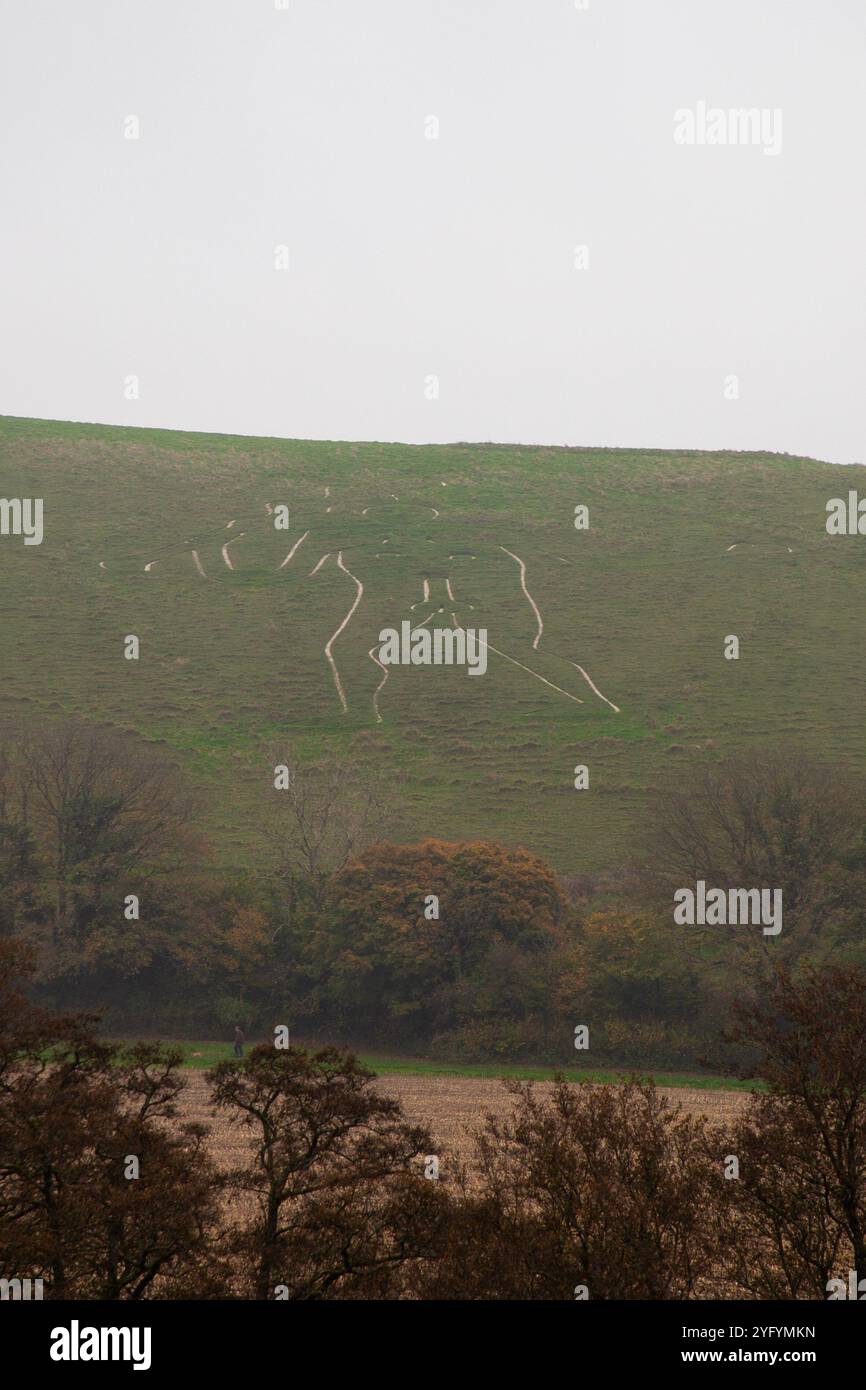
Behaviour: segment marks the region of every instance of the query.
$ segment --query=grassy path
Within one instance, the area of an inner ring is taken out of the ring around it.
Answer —
[[[562,1070],[568,1081],[590,1081],[600,1084],[617,1084],[627,1079],[637,1069],[621,1068],[562,1068],[501,1063],[456,1064],[382,1054],[371,1054],[360,1052],[361,1061],[378,1074],[430,1077],[474,1078],[492,1080],[509,1077],[525,1080],[550,1081],[558,1069]],[[662,1087],[706,1090],[750,1091],[754,1083],[700,1073],[674,1072],[640,1069],[641,1075],[651,1075],[657,1084]],[[234,1055],[231,1042],[175,1040],[161,1039],[181,1049],[184,1054],[184,1066],[191,1069],[206,1069]],[[252,1039],[245,1046],[245,1051],[258,1040]]]

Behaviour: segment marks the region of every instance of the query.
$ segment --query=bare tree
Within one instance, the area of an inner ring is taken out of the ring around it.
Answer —
[[[741,1168],[736,1195],[736,1238],[731,1246],[731,1278],[749,1296],[763,1298],[827,1298],[831,1278],[847,1279],[849,1269],[866,1272],[866,971],[855,968],[816,969],[808,965],[795,979],[783,966],[775,971],[769,989],[736,1007],[736,1022],[726,1039],[746,1052],[740,1074],[761,1076],[768,1088],[731,1130],[727,1151],[738,1156]]]
[[[29,788],[26,773],[15,753],[18,743],[13,731],[6,727],[0,735],[0,937],[15,935],[23,918],[34,909],[38,870],[37,849],[31,821]]]
[[[408,1262],[429,1253],[431,1228],[435,1231],[438,1203],[437,1185],[425,1181],[419,1160],[432,1149],[429,1132],[405,1122],[400,1103],[373,1090],[374,1076],[349,1053],[330,1048],[315,1052],[261,1045],[243,1063],[221,1062],[209,1076],[214,1106],[247,1130],[252,1141],[251,1161],[229,1179],[236,1190],[252,1201],[253,1213],[238,1237],[237,1250],[250,1293],[259,1300],[273,1298],[279,1285],[292,1300],[386,1295],[393,1276]]]
[[[194,842],[190,826],[192,805],[175,769],[144,743],[116,732],[68,721],[29,737],[18,754],[30,781],[32,810],[55,888],[52,940],[55,947],[68,938],[80,944],[108,884],[121,875],[143,877],[178,866],[187,859]]]
[[[0,942],[0,1272],[5,1276],[24,1271],[45,1280],[49,1299],[140,1299],[208,1291],[216,1252],[218,1209],[223,1183],[206,1151],[203,1126],[180,1123],[177,1103],[184,1084],[179,1072],[180,1053],[157,1044],[139,1044],[128,1049],[101,1041],[92,1030],[96,1020],[86,1015],[62,1016],[29,1006],[22,993],[29,965],[19,946]],[[136,1180],[130,1182],[128,1164],[133,1155],[137,1164]]]
[[[447,1246],[439,1260],[421,1268],[420,1297],[438,1299],[570,1300],[583,1284],[590,1299],[688,1299],[706,1296],[726,1247],[725,1186],[704,1119],[695,1120],[668,1103],[651,1084],[634,1079],[624,1086],[571,1085],[559,1077],[548,1097],[540,1097],[530,1084],[505,1082],[516,1103],[509,1117],[488,1116],[485,1128],[476,1132],[473,1159],[458,1181]]]
[[[656,891],[666,893],[700,879],[717,888],[775,887],[782,890],[786,923],[797,927],[800,941],[820,930],[833,915],[852,908],[861,900],[862,873],[866,862],[866,787],[840,769],[803,756],[800,752],[783,750],[744,753],[706,769],[660,799],[654,814],[645,868]],[[750,938],[739,932],[735,939],[742,944]],[[785,943],[790,944],[791,934],[786,930]]]
[[[395,820],[392,791],[381,771],[367,769],[358,762],[330,754],[312,763],[303,764],[292,750],[276,747],[271,750],[274,766],[287,768],[287,786],[272,791],[266,833],[275,850],[278,877],[288,890],[290,908],[302,901],[320,909],[329,882],[352,858],[374,843],[386,838]]]

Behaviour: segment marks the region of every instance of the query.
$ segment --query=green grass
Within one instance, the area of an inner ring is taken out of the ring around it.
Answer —
[[[619,1084],[635,1073],[645,1076],[652,1075],[657,1085],[666,1087],[750,1091],[755,1083],[697,1073],[677,1073],[653,1071],[644,1067],[631,1069],[578,1069],[567,1067],[522,1066],[515,1064],[453,1064],[381,1054],[360,1053],[359,1057],[362,1063],[378,1074],[399,1074],[436,1077],[460,1077],[490,1079],[509,1077],[524,1080],[550,1080],[560,1070],[568,1081],[589,1081],[599,1084]],[[233,1059],[233,1044],[209,1041],[161,1040],[183,1051],[183,1067],[193,1069],[209,1069],[221,1061]],[[256,1041],[245,1044],[245,1052]]]
[[[331,746],[394,774],[402,837],[489,838],[534,849],[567,873],[613,867],[635,853],[652,818],[652,793],[728,751],[783,743],[866,770],[861,711],[866,665],[859,598],[866,578],[866,540],[826,535],[825,502],[863,484],[864,470],[769,454],[536,448],[493,445],[411,446],[260,439],[0,418],[0,468],[4,495],[44,498],[46,536],[40,548],[0,536],[3,585],[0,643],[5,659],[0,711],[34,725],[63,714],[109,723],[161,744],[200,788],[216,865],[249,867],[268,853],[258,825],[272,773],[266,750],[274,739],[291,739],[309,756]],[[441,622],[487,627],[491,644],[585,701],[577,705],[496,655],[481,679],[445,667],[392,669],[375,722],[371,698],[382,674],[367,655],[380,630],[410,616],[426,576]],[[333,650],[350,706],[343,715],[323,649],[355,599],[355,584],[334,565],[337,550],[365,586],[363,602]],[[534,652],[535,620],[520,588],[518,568],[502,545],[526,560],[528,587],[544,618],[544,636]],[[290,505],[291,530],[276,533],[264,503]],[[122,660],[122,638],[131,632],[142,639],[141,661]],[[580,662],[620,715],[596,698],[569,661]],[[741,660],[723,660],[723,638],[740,636]],[[573,790],[573,767],[590,766],[590,790]],[[574,506],[589,505],[590,530],[574,531]],[[290,566],[277,569],[293,542],[310,529]],[[223,564],[220,546],[245,532],[230,548],[235,571]],[[333,558],[311,579],[307,571],[328,550]],[[190,549],[196,548],[209,578],[196,573]]]

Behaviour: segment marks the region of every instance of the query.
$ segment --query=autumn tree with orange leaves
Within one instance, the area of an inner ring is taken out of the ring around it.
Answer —
[[[382,1035],[423,1037],[459,1023],[467,1009],[486,1008],[515,1014],[546,1008],[550,996],[548,966],[562,939],[567,906],[556,876],[540,858],[525,851],[484,842],[452,843],[429,839],[415,845],[378,844],[357,857],[332,880],[318,942],[321,966],[327,971],[329,1001],[341,1012],[344,1022],[361,1029],[374,1026]]]

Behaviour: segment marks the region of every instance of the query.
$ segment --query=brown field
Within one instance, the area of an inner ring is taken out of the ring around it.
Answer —
[[[488,1113],[505,1114],[513,1102],[500,1080],[465,1077],[438,1077],[382,1073],[377,1078],[377,1088],[401,1102],[409,1122],[426,1125],[434,1137],[437,1152],[466,1159],[471,1149],[470,1131],[482,1125]],[[216,1161],[221,1167],[228,1168],[244,1162],[245,1139],[242,1130],[222,1116],[211,1113],[205,1073],[192,1071],[188,1076],[182,1116],[211,1126],[210,1147]],[[750,1094],[743,1092],[660,1087],[658,1091],[691,1115],[703,1114],[718,1123],[734,1119],[750,1101]],[[551,1089],[550,1082],[535,1082],[535,1088],[540,1094]]]

